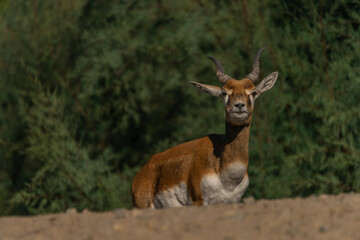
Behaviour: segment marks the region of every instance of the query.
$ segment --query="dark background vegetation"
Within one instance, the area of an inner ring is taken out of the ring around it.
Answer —
[[[279,71],[279,78],[274,88],[257,101],[250,137],[250,185],[246,193],[257,198],[274,198],[300,196],[315,194],[360,191],[360,2],[356,0],[323,1],[319,0],[256,0],[211,1],[199,0],[136,0],[51,0],[0,0],[0,215],[21,214],[33,214],[63,211],[70,207],[100,211],[123,207],[131,207],[130,186],[133,176],[151,155],[183,142],[209,134],[224,132],[224,113],[221,101],[201,93],[188,83],[194,81],[218,85],[213,64],[204,57],[211,54],[223,63],[226,73],[240,79],[251,70],[252,59],[259,48],[266,45],[261,61],[261,78],[274,71]]]

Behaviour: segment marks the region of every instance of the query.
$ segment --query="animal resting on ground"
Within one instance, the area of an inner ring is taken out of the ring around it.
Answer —
[[[264,92],[272,88],[278,76],[278,72],[273,72],[255,86],[260,73],[259,61],[261,53],[266,48],[262,48],[258,52],[254,60],[251,73],[241,80],[237,80],[225,74],[221,63],[213,57],[208,57],[216,66],[216,75],[219,81],[223,84],[222,88],[210,85],[190,82],[200,90],[210,95],[222,98],[225,106],[226,120],[225,135],[219,134],[213,134],[178,145],[161,153],[153,155],[137,174],[132,185],[132,197],[134,206],[140,208],[155,208],[176,207],[186,205],[204,205],[220,203],[238,203],[250,183],[247,170],[249,160],[248,151],[249,135],[255,100]]]

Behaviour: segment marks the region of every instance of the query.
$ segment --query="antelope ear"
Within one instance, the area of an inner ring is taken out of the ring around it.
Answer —
[[[274,85],[278,77],[278,72],[274,72],[272,73],[266,77],[256,86],[256,90],[257,94],[256,93],[256,98],[262,93],[272,88]]]
[[[203,92],[204,92],[210,95],[218,97],[221,96],[221,92],[222,92],[220,87],[205,84],[201,84],[196,82],[191,81],[190,83],[194,85],[196,87]]]

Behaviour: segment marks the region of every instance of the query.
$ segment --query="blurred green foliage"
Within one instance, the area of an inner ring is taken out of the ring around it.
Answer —
[[[209,134],[224,132],[224,113],[221,101],[199,93],[187,82],[194,81],[218,85],[212,63],[206,59],[205,55],[213,55],[223,63],[227,74],[240,78],[249,72],[253,56],[261,46],[268,46],[261,59],[262,76],[279,70],[279,78],[274,88],[257,101],[250,139],[250,185],[246,194],[261,198],[274,198],[354,191],[360,191],[360,57],[360,2],[352,0],[343,0],[332,2],[309,0],[281,1],[212,1],[194,0],[174,1],[64,0],[44,1],[0,0],[0,145],[0,215],[19,214],[33,214],[63,211],[71,207],[99,211],[122,207],[131,207],[130,186],[133,176],[152,154],[165,150],[177,144]]]

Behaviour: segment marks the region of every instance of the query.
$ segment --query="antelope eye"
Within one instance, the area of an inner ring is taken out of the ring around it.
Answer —
[[[258,92],[255,91],[251,92],[250,96],[251,95],[253,97],[254,97],[258,94],[256,93]]]
[[[227,93],[225,92],[221,92],[221,96],[224,97],[228,96],[227,95]]]

